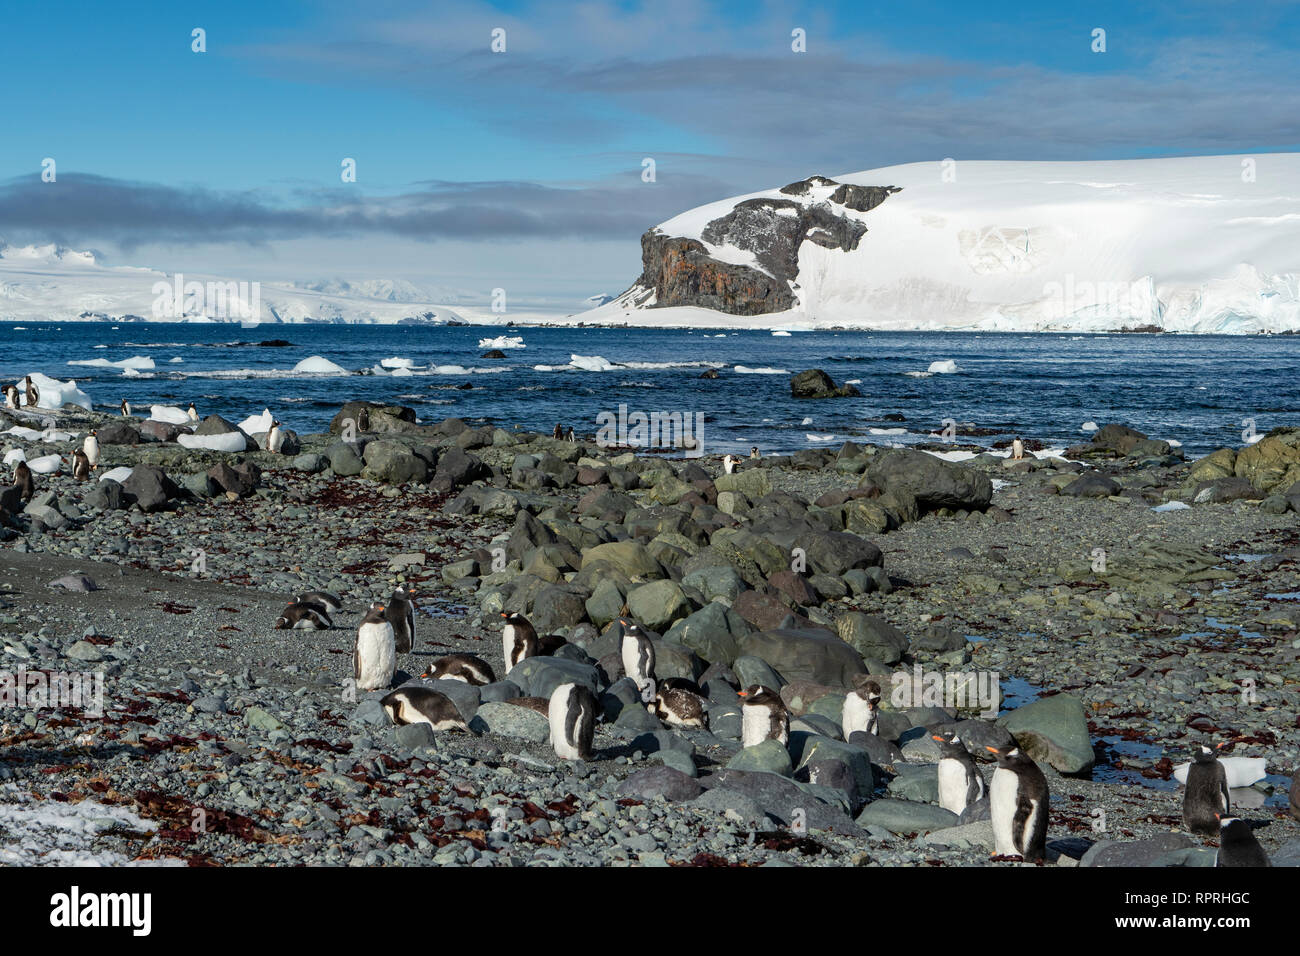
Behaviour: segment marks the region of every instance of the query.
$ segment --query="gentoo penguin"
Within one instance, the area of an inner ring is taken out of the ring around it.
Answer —
[[[392,593],[385,615],[392,627],[395,643],[395,648],[398,653],[408,653],[412,650],[415,639],[415,619],[413,599],[414,594],[400,587]]]
[[[550,729],[550,742],[559,758],[567,760],[590,760],[596,712],[596,700],[591,691],[583,684],[568,683],[557,686],[551,696],[548,708],[548,718]]]
[[[1220,845],[1216,858],[1215,867],[1271,867],[1271,862],[1249,826],[1244,820],[1222,814],[1218,822],[1220,827]]]
[[[956,733],[946,732],[942,734],[932,735],[932,739],[939,742],[941,755],[938,765],[938,789],[940,806],[960,816],[967,806],[985,797],[985,782],[964,744]]]
[[[398,688],[382,698],[381,705],[394,724],[399,726],[408,724],[427,723],[436,731],[458,730],[468,732],[468,728],[455,704],[445,695],[429,688],[412,685]]]
[[[1289,802],[1291,814],[1295,819],[1300,820],[1300,767],[1294,773],[1291,784],[1289,796]]]
[[[30,375],[25,377],[25,389],[26,405],[30,407],[36,407],[39,401],[39,390],[33,382]]]
[[[358,413],[356,422],[358,431],[362,433],[368,432],[370,428],[370,419],[368,407],[363,406]]]
[[[392,626],[386,618],[384,605],[372,603],[359,627],[354,652],[354,675],[357,689],[368,691],[390,687],[395,671],[395,640]]]
[[[752,685],[738,694],[742,697],[742,746],[749,747],[770,739],[779,740],[784,746],[789,744],[789,713],[784,703],[775,691],[760,685]]]
[[[723,461],[724,473],[727,474],[732,474],[736,471],[737,459],[729,454],[724,457]]]
[[[5,387],[5,393],[6,407],[13,410],[18,409],[20,404],[20,393],[15,385],[10,384]]]
[[[513,668],[526,657],[538,656],[538,638],[535,630],[529,621],[520,614],[501,612],[501,616],[505,621],[502,634],[503,654],[505,673],[507,677]]]
[[[280,425],[279,421],[273,420],[271,427],[267,434],[266,443],[266,451],[276,454],[279,454],[284,445],[285,437]]]
[[[563,437],[563,429],[561,423],[556,423],[553,430],[552,438],[560,441]]]
[[[454,680],[477,686],[481,686],[496,682],[491,666],[477,656],[466,654],[448,654],[437,658],[421,676],[425,680]]]
[[[300,602],[295,602],[288,605],[274,624],[274,629],[296,629],[303,630],[326,629],[332,628],[332,621],[324,607],[320,605]]]
[[[321,591],[310,591],[296,596],[294,600],[297,603],[319,604],[331,612],[337,612],[342,610],[342,602],[337,596],[329,592]]]
[[[33,475],[25,461],[18,461],[14,467],[14,486],[21,488],[20,500],[27,502],[31,500],[34,495],[35,485]]]
[[[708,722],[703,699],[695,693],[680,687],[669,687],[665,681],[657,687],[654,699],[647,707],[648,711],[668,725],[674,727],[699,728],[707,728]]]
[[[758,446],[751,446],[750,459],[760,459],[760,454]]]
[[[100,448],[97,436],[97,431],[91,430],[83,441],[83,450],[87,458],[92,469],[97,469],[100,455]]]
[[[120,407],[121,415],[125,417],[131,416],[132,412],[129,402],[124,398],[121,402]]]
[[[854,731],[862,731],[874,735],[878,735],[878,706],[882,696],[879,683],[867,675],[857,675],[853,681],[853,688],[846,697],[842,712],[842,730],[846,741]]]
[[[83,450],[77,450],[74,456],[73,475],[76,480],[84,482],[89,479],[91,470],[90,462],[87,456]]]
[[[1024,456],[1024,445],[1022,441],[1019,437],[1015,437],[1011,447],[1013,460],[1022,460]]]
[[[1183,808],[1184,823],[1191,832],[1207,836],[1216,835],[1219,831],[1219,816],[1228,814],[1230,807],[1230,798],[1226,770],[1219,760],[1215,749],[1201,744],[1188,771]]]
[[[195,423],[199,422],[199,417],[194,403],[190,402],[187,409],[187,414],[190,421]]]
[[[632,678],[640,689],[655,680],[655,649],[653,644],[636,623],[620,619],[622,633],[620,649],[622,662],[625,675]]]
[[[1045,856],[1049,795],[1046,779],[1034,761],[1013,744],[1005,748],[985,747],[998,759],[989,790],[991,820],[994,833],[996,854],[1000,856],[1019,856],[1028,862],[1041,862]]]
[[[576,435],[573,426],[569,426],[565,434],[565,440],[571,443],[576,443]]]

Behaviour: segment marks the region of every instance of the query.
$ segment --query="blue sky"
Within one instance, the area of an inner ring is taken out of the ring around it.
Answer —
[[[0,49],[11,85],[0,152],[0,236],[11,242],[52,241],[103,251],[109,261],[277,279],[398,277],[474,296],[489,282],[512,282],[524,299],[557,303],[626,287],[639,270],[639,234],[690,205],[821,174],[943,158],[1080,159],[1300,149],[1300,89],[1293,51],[1300,47],[1300,11],[1295,3],[1088,3],[756,4],[665,0],[643,3],[248,3],[220,3],[45,3],[7,8]],[[39,182],[44,157],[57,160],[58,183]],[[357,160],[357,183],[339,182],[343,157]],[[807,31],[807,53],[792,53],[790,30]],[[657,183],[641,183],[641,160],[657,162]],[[206,30],[207,53],[190,51],[194,27]],[[506,53],[488,49],[495,27],[506,30]],[[1091,51],[1093,29],[1106,30],[1106,53]]]

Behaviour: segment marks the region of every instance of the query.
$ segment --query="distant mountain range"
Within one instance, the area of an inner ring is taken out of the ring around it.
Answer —
[[[1075,163],[946,161],[884,168],[830,178],[816,175],[788,186],[697,207],[650,229],[642,237],[642,273],[626,293],[576,318],[599,324],[781,328],[843,327],[906,330],[1277,332],[1300,330],[1300,154],[1261,154],[1256,157],[1230,156]]]

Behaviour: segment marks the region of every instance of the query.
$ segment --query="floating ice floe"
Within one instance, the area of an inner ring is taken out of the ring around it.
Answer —
[[[824,434],[805,433],[805,438],[810,442],[824,443],[834,441],[836,436],[832,434]]]
[[[933,361],[927,370],[932,374],[950,374],[957,373],[959,369],[955,361],[950,360]]]
[[[133,468],[124,466],[121,466],[107,471],[99,476],[99,481],[112,480],[119,483],[125,482],[132,474]]]
[[[127,359],[115,362],[100,358],[89,360],[72,360],[67,362],[68,365],[101,368],[114,368],[124,370],[130,369],[139,370],[151,370],[155,368],[154,360],[150,357],[144,356],[133,356]]]
[[[182,447],[223,452],[241,452],[247,450],[247,440],[244,434],[240,432],[229,432],[213,435],[204,435],[178,434],[177,441]]]
[[[570,365],[575,368],[586,371],[607,371],[618,367],[601,356],[585,356],[570,354]]]
[[[1184,510],[1188,510],[1192,507],[1185,502],[1174,500],[1155,507],[1152,510],[1156,512],[1168,512]]]
[[[150,420],[171,424],[188,425],[191,421],[186,411],[175,406],[153,405],[151,409]]]
[[[387,369],[399,369],[403,368],[408,369],[412,368],[414,364],[413,360],[406,358],[396,357],[381,359],[380,366]]]
[[[1219,763],[1223,765],[1227,778],[1228,788],[1233,789],[1249,787],[1267,776],[1266,758],[1256,758],[1227,756],[1219,758]],[[1186,785],[1190,763],[1184,763],[1174,767],[1174,777],[1181,784]]]
[[[813,424],[813,419],[810,417],[805,417],[800,424],[806,426]]]
[[[740,365],[736,365],[733,369],[734,373],[743,374],[782,375],[789,374],[788,370],[779,368],[765,367],[752,368]]]
[[[846,380],[845,384],[858,385],[862,383],[862,379],[850,379]]]
[[[1094,432],[1099,430],[1099,427],[1095,421],[1087,421],[1081,427],[1081,431],[1088,432]]]
[[[38,457],[28,460],[27,464],[31,471],[38,474],[53,474],[58,472],[62,464],[62,458],[56,454]]]
[[[392,377],[407,377],[415,375],[410,368],[406,367],[399,367],[392,370]]]
[[[73,404],[81,407],[88,411],[92,411],[92,404],[89,395],[77,387],[75,380],[61,381],[39,373],[31,373],[30,378],[39,391],[37,407],[53,410],[61,409],[64,404]]]
[[[776,336],[786,337],[791,336],[792,333],[790,331],[781,329],[775,329],[771,331],[771,335]]]
[[[504,350],[509,349],[521,349],[526,347],[522,336],[499,336],[501,337],[480,339],[478,343],[479,348]]]
[[[292,370],[294,373],[305,374],[347,374],[347,370],[333,362],[321,356],[310,356],[297,363]]]
[[[180,364],[184,363],[184,358],[177,356],[170,359],[170,364]]]
[[[867,431],[873,435],[900,435],[908,433],[908,429],[902,427],[888,428],[882,428],[870,427]]]

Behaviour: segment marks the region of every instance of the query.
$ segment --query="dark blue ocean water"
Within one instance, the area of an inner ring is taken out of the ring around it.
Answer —
[[[705,413],[705,451],[718,454],[758,445],[767,453],[834,444],[847,438],[904,443],[927,440],[945,418],[1062,446],[1086,440],[1083,423],[1123,422],[1157,437],[1181,441],[1189,455],[1240,442],[1244,419],[1254,419],[1258,430],[1300,422],[1300,337],[953,333],[809,332],[779,338],[768,333],[671,330],[443,327],[124,324],[0,324],[0,381],[34,372],[77,381],[97,406],[112,411],[124,396],[135,406],[196,402],[201,413],[215,412],[236,421],[269,407],[290,429],[320,431],[345,400],[364,399],[411,405],[424,422],[452,416],[547,431],[560,421],[592,436],[598,414],[626,403],[630,411]],[[858,379],[861,399],[797,401],[789,396],[789,374],[816,366],[841,381]],[[427,367],[410,375],[294,375],[290,369],[315,354],[354,372],[396,357]],[[138,356],[152,358],[156,368],[129,377],[122,369],[68,365],[79,360],[119,362]],[[480,339],[520,335],[526,348],[505,350],[505,360],[481,359]],[[573,355],[602,358],[618,367],[599,372],[563,368]],[[955,360],[959,372],[921,376],[934,361]],[[284,349],[227,343],[274,339],[292,342]],[[907,428],[903,435],[872,435],[870,428]],[[700,379],[708,362],[719,367],[718,380]],[[785,370],[779,374],[746,373],[736,368]],[[904,415],[904,423],[883,420],[890,413]]]

